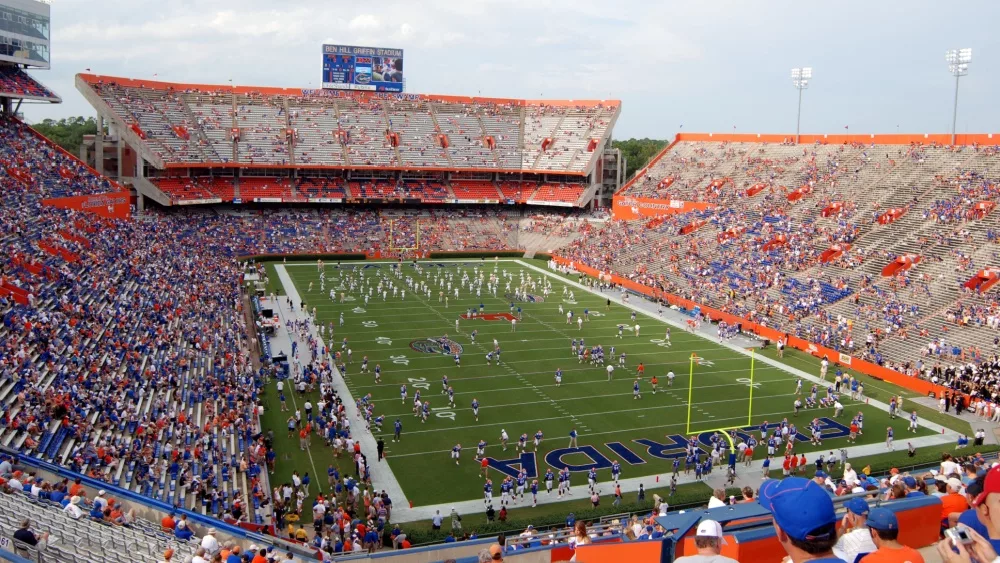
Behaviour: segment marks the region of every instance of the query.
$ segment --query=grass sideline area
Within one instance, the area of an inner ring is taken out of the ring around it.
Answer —
[[[315,262],[284,264],[310,310],[315,305],[320,322],[337,324],[342,311],[346,320],[330,344],[335,350],[346,336],[355,356],[345,379],[356,398],[371,392],[377,413],[386,415],[387,458],[408,497],[418,506],[482,498],[482,481],[472,455],[480,438],[488,441],[487,455],[516,465],[513,446],[522,432],[531,436],[539,429],[546,434],[539,452],[528,455],[541,482],[547,453],[566,447],[568,431],[575,426],[580,433],[579,445],[593,448],[590,453],[574,452],[560,457],[560,464],[587,465],[595,456],[622,461],[623,478],[669,473],[672,462],[650,454],[656,451],[669,454],[683,448],[664,436],[684,436],[691,352],[698,354],[692,397],[697,409],[691,426],[698,431],[747,424],[749,386],[736,381],[750,375],[747,357],[702,337],[673,328],[670,348],[662,345],[666,324],[639,314],[640,336],[627,332],[617,339],[617,324],[634,324],[627,309],[614,303],[609,311],[603,298],[573,287],[575,304],[562,295],[564,277],[551,272],[552,292],[547,299],[515,303],[523,309],[515,334],[508,321],[461,320],[456,334],[454,322],[469,308],[483,304],[486,313],[509,313],[510,300],[503,295],[504,280],[497,298],[471,295],[464,289],[446,305],[438,302],[436,281],[431,300],[408,291],[406,299],[371,299],[366,306],[358,293],[344,305],[330,300],[327,294],[341,276],[362,268],[368,278],[382,273],[402,288],[403,284],[391,274],[390,263],[345,263],[338,269],[327,263],[327,291],[321,294]],[[264,425],[275,432],[278,462],[272,485],[290,479],[292,468],[312,473],[314,482],[326,489],[326,467],[330,464],[353,471],[349,459],[337,460],[316,436],[309,451],[300,451],[296,437],[285,438],[286,413],[278,412],[273,385],[266,389]],[[814,416],[832,418],[832,409],[811,409],[793,419],[791,406],[796,376],[758,361],[755,366],[752,426],[787,417],[802,429]],[[513,274],[515,288],[522,272],[539,281],[541,274],[514,263],[460,259],[424,267],[422,275],[404,264],[404,277],[450,274],[459,280],[459,263],[471,277],[477,266],[488,277],[495,269]],[[906,433],[907,419],[889,420],[888,414],[872,406],[848,401],[839,423],[848,424],[850,412],[864,411],[867,432],[857,443],[884,442],[884,428],[892,424],[901,443],[906,436],[931,434],[922,427],[917,434]],[[598,343],[627,353],[627,369],[617,369],[610,384],[602,368],[579,363],[570,353],[570,339],[583,336],[589,347]],[[437,411],[425,425],[410,413],[413,392],[418,385]],[[463,348],[461,367],[456,367],[449,354],[422,352],[445,334]],[[782,361],[812,373],[818,373],[818,362],[807,355],[789,350]],[[580,313],[586,308],[593,314],[581,330],[558,312],[559,303]],[[382,384],[375,384],[371,376],[358,373],[362,356],[383,366]],[[867,395],[886,400],[895,387],[867,379]],[[496,337],[503,351],[501,366],[487,366],[484,357]],[[639,361],[646,367],[641,400],[633,399],[632,384]],[[456,408],[449,409],[439,381],[446,373],[456,392]],[[842,437],[815,448],[799,441],[796,451],[825,451],[847,445]],[[397,417],[404,423],[403,441],[391,443],[392,422]],[[448,458],[452,445],[463,444],[462,463],[457,466]],[[511,436],[507,453],[497,445],[501,427]],[[469,404],[474,396],[481,404],[480,421],[475,422]],[[271,290],[282,293],[271,263],[268,267]],[[648,381],[653,374],[660,378],[660,392],[653,396]],[[665,392],[667,370],[677,374],[673,388]],[[557,368],[564,370],[563,386],[556,386],[553,376]],[[399,386],[409,385],[407,401],[400,403]],[[942,416],[940,422],[953,427],[962,421]],[[609,469],[599,470],[599,482],[608,483]],[[498,472],[493,472],[495,495],[499,494]],[[619,454],[626,451],[634,456],[630,465]],[[586,481],[585,474],[574,474],[575,485]],[[479,332],[475,345],[469,337],[473,328]],[[545,261],[527,261],[544,268]]]

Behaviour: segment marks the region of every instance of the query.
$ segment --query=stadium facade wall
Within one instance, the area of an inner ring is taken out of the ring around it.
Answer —
[[[131,197],[128,191],[120,191],[101,194],[88,195],[46,199],[41,201],[42,205],[65,209],[77,210],[93,214],[110,219],[128,219],[131,215]]]
[[[874,364],[817,344],[718,310],[664,291],[644,285],[617,275],[610,275],[589,266],[578,264],[567,258],[559,256],[552,256],[556,262],[580,273],[617,284],[631,291],[656,299],[662,299],[670,304],[688,310],[698,307],[702,314],[708,314],[713,321],[723,320],[731,324],[741,324],[744,332],[751,332],[774,342],[781,338],[786,339],[787,345],[806,352],[818,358],[826,357],[832,362],[924,395],[939,397],[948,389],[924,380],[907,376],[893,370]]]
[[[626,196],[622,195],[614,195],[612,203],[612,217],[617,220],[632,220],[693,211],[701,211],[715,207],[712,203]]]

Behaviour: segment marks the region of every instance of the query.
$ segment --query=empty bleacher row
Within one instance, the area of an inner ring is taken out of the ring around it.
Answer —
[[[938,363],[960,363],[986,359],[985,345],[997,336],[987,321],[999,311],[995,291],[980,295],[963,287],[977,272],[997,265],[995,215],[1000,168],[995,147],[964,146],[841,144],[790,145],[784,144],[681,141],[669,149],[620,195],[712,203],[714,208],[630,223],[614,223],[569,250],[570,257],[705,304],[908,373]],[[882,277],[883,267],[906,256],[920,256],[915,265]],[[976,311],[963,326],[960,311]]]
[[[386,97],[327,97],[303,94],[302,90],[279,91],[226,87],[196,88],[185,85],[80,75],[77,86],[121,127],[131,129],[164,164],[229,163],[281,166],[378,167],[568,172],[582,174],[591,170],[599,148],[607,142],[619,110],[618,102],[505,102],[412,96]]]

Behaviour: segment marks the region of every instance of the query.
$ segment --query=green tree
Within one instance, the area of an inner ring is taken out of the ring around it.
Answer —
[[[34,125],[34,129],[73,155],[79,154],[79,149],[82,143],[84,135],[91,135],[96,134],[97,130],[96,120],[92,117],[85,118],[81,116],[59,119],[58,120],[46,119]]]
[[[666,146],[669,142],[668,140],[652,139],[645,138],[641,139],[633,139],[624,140],[612,140],[612,147],[620,149],[622,153],[623,157],[627,159],[626,178],[631,179],[635,172],[642,168]]]

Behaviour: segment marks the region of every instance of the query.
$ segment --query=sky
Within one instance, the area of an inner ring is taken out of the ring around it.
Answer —
[[[96,113],[75,89],[73,76],[89,67],[95,74],[199,83],[316,88],[321,80],[322,43],[403,48],[407,92],[524,98],[619,99],[623,106],[613,137],[668,138],[679,132],[795,133],[798,93],[790,79],[790,68],[812,66],[814,77],[803,96],[801,130],[806,133],[896,133],[949,133],[955,84],[944,58],[946,49],[973,48],[971,70],[960,82],[957,132],[1000,133],[1000,35],[993,29],[1000,18],[1000,2],[862,1],[817,2],[528,0],[438,0],[357,2],[304,0],[52,0],[51,69],[31,73],[65,100],[61,105],[32,105],[22,108],[28,121]]]

